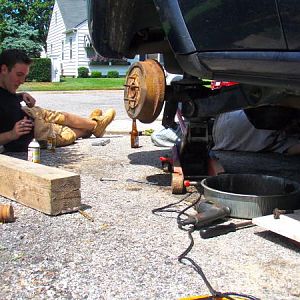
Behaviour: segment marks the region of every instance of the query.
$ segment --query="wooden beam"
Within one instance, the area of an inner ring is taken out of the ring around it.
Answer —
[[[275,219],[273,215],[269,215],[255,218],[253,218],[252,222],[257,225],[264,228],[284,236],[294,240],[298,242],[300,242],[300,210],[295,210],[293,214],[282,214],[279,219]]]
[[[81,205],[80,180],[80,176],[77,174],[53,167],[51,167],[11,157],[4,155],[0,155],[0,195],[30,207],[49,215],[55,215],[78,210]]]

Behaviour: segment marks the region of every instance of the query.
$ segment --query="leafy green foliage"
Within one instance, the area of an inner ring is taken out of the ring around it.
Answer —
[[[89,76],[89,72],[88,68],[84,67],[79,67],[78,70],[78,78],[88,78]]]
[[[37,59],[33,59],[33,62],[30,68],[30,72],[27,78],[28,81],[46,82],[50,82],[51,80],[51,59],[47,58],[35,58]]]
[[[3,36],[3,28],[5,28],[7,20],[12,19],[16,22],[19,26],[26,23],[32,28],[37,31],[37,41],[42,44],[45,49],[46,45],[46,40],[51,17],[52,11],[54,4],[55,0],[0,0],[0,43],[4,40],[5,36]]]
[[[119,78],[119,72],[117,71],[115,71],[111,70],[113,71],[108,71],[107,74],[107,78]]]
[[[92,70],[91,75],[90,77],[93,78],[101,78],[102,77],[102,73],[99,71],[93,71]]]
[[[0,50],[9,49],[18,49],[23,50],[31,57],[39,57],[42,49],[42,45],[38,41],[38,32],[31,27],[25,23],[25,24],[18,25],[17,22],[9,18],[3,26],[2,24],[2,33],[3,39],[0,45]]]

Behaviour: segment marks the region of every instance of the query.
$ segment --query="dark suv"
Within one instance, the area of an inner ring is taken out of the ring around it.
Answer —
[[[260,105],[277,105],[298,108],[300,103],[300,2],[295,0],[131,0],[88,0],[89,26],[93,44],[97,52],[106,57],[120,58],[124,57],[132,58],[137,54],[162,53],[164,58],[164,67],[168,72],[183,74],[185,78],[176,88],[187,111],[187,117],[206,117],[225,111]],[[237,81],[239,85],[223,89],[218,92],[210,92],[204,88],[199,79],[213,79],[225,81]]]
[[[268,129],[282,129],[293,119],[299,119],[300,97],[300,0],[294,0],[88,0],[88,17],[90,33],[95,50],[103,56],[114,58],[132,58],[138,54],[142,56],[153,53],[163,54],[163,65],[166,71],[183,75],[182,79],[172,83],[170,87],[165,85],[164,70],[155,60],[148,60],[134,64],[130,69],[126,79],[124,101],[128,115],[145,123],[150,123],[158,116],[164,103],[163,125],[171,126],[179,103],[182,107],[181,111],[188,125],[184,141],[184,149],[181,144],[181,155],[194,166],[196,161],[201,164],[199,157],[204,156],[209,140],[209,128],[214,116],[220,113],[244,108],[249,119],[257,128]],[[221,89],[211,90],[204,79],[239,83],[227,84]]]

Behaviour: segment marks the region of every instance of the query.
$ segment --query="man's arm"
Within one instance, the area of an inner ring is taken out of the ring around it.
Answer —
[[[29,134],[31,131],[33,127],[33,122],[30,120],[25,116],[24,119],[20,120],[21,121],[16,122],[12,130],[6,132],[0,133],[0,145],[4,145],[12,141],[19,139],[22,135]]]
[[[25,92],[20,93],[17,95],[20,95],[22,99],[22,101],[24,101],[29,108],[30,106],[30,108],[34,106],[36,102],[35,98],[34,98],[29,94]]]

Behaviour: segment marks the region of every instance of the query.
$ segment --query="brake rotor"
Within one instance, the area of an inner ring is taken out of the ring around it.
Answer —
[[[151,123],[157,118],[161,111],[163,106],[166,84],[164,71],[161,65],[155,60],[150,59],[148,60],[134,63],[130,68],[126,77],[124,93],[124,103],[128,116],[133,119],[137,119],[143,123]]]

